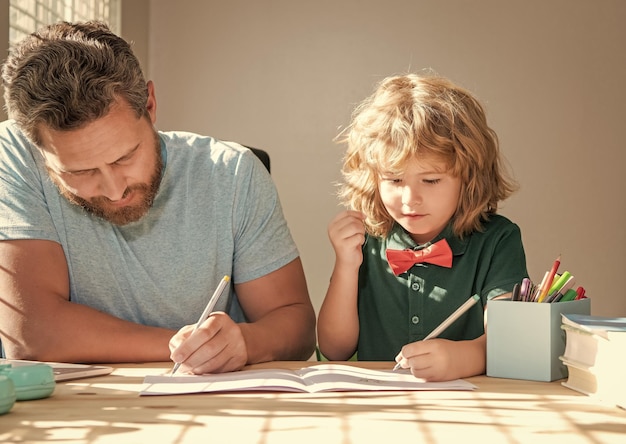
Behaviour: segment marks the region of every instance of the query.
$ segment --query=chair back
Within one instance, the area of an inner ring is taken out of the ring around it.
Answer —
[[[269,154],[265,151],[261,149],[248,146],[243,145],[252,151],[261,161],[268,171],[269,172],[271,173],[271,165],[270,158]]]

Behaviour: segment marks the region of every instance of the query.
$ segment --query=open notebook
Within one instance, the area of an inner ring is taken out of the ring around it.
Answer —
[[[56,382],[78,379],[110,374],[113,370],[113,368],[108,366],[85,364],[64,363],[18,360],[4,359],[0,359],[0,364],[11,364],[13,367],[25,365],[31,365],[41,363],[49,365],[53,368]]]
[[[295,370],[279,369],[255,369],[216,374],[194,375],[147,375],[144,379],[144,386],[140,395],[168,395],[194,393],[219,392],[265,391],[304,392],[313,393],[335,391],[392,391],[445,390],[472,390],[476,388],[473,384],[463,380],[457,380],[442,382],[428,382],[415,377],[406,370],[395,371],[391,370],[376,370],[341,364],[317,364]]]

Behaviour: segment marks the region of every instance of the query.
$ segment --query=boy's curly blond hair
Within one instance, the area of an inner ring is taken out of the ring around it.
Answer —
[[[460,237],[481,229],[483,221],[498,209],[498,202],[507,198],[516,188],[516,183],[504,172],[496,133],[488,126],[483,108],[470,92],[439,76],[408,74],[384,79],[372,95],[366,99],[355,109],[351,123],[339,140],[347,145],[342,172],[344,180],[338,194],[343,204],[362,212],[367,216],[365,223],[367,231],[370,235],[386,237],[395,223],[384,207],[379,194],[380,172],[402,172],[407,160],[414,157],[444,162],[450,174],[461,179],[461,192],[457,208],[453,218],[453,232]]]

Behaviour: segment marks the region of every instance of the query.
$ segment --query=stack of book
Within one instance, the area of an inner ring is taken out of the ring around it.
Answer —
[[[565,352],[560,358],[567,367],[568,371],[568,379],[561,384],[567,387],[610,403],[626,408],[626,385],[623,378],[626,373],[626,362],[623,358],[626,354],[626,318],[607,317],[573,314],[563,314],[561,328],[565,331],[566,337]]]

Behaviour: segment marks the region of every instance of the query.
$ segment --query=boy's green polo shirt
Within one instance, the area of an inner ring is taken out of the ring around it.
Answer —
[[[384,239],[368,236],[363,246],[364,259],[359,272],[359,289],[358,304],[360,331],[357,351],[359,360],[379,360],[392,361],[405,344],[421,340],[426,336],[470,297],[475,294],[480,295],[480,301],[471,308],[438,337],[455,340],[475,339],[484,333],[484,310],[487,300],[512,291],[513,286],[527,276],[526,262],[519,227],[503,216],[491,215],[489,221],[483,224],[483,231],[474,233],[462,239],[452,235],[451,224],[431,242],[445,238],[453,251],[453,266],[449,268],[424,263],[415,265],[406,272],[395,277],[386,259],[386,249],[421,249],[403,228],[396,224],[388,237]]]

